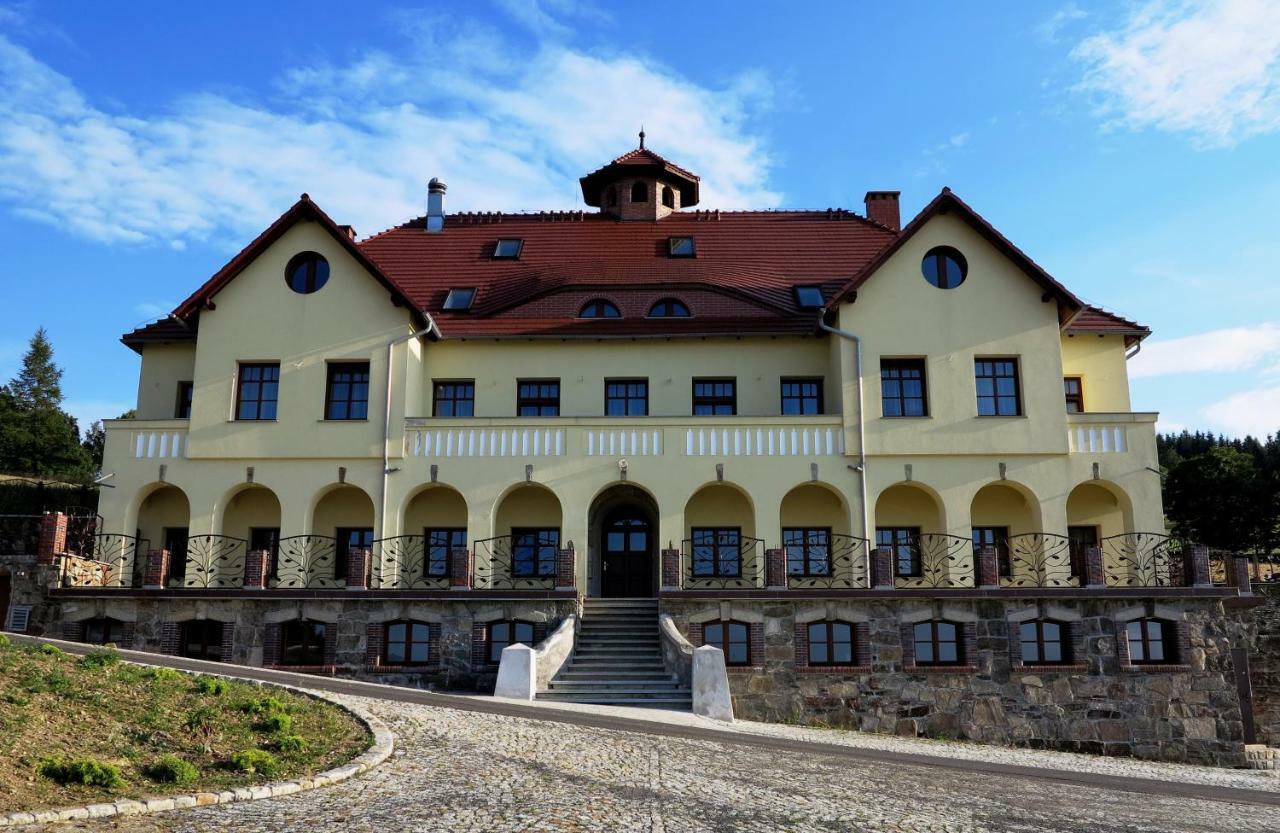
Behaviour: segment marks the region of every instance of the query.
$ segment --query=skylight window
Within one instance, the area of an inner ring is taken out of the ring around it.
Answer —
[[[797,306],[803,309],[817,309],[823,307],[824,303],[824,297],[821,288],[817,286],[809,285],[807,286],[796,286],[794,290]]]
[[[496,244],[493,256],[494,259],[518,259],[521,253],[523,244],[523,240],[519,238],[508,238],[504,239],[499,239]]]
[[[690,236],[681,236],[677,237],[673,236],[668,238],[669,256],[674,258],[681,257],[696,257],[695,239]]]
[[[444,311],[466,311],[471,308],[476,292],[475,288],[453,288],[448,291],[443,307]]]

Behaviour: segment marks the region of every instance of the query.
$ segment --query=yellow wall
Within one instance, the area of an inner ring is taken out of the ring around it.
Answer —
[[[876,500],[873,521],[874,527],[918,527],[922,533],[943,533],[946,529],[941,510],[936,499],[922,488],[909,484],[896,484],[883,491]]]
[[[373,504],[369,496],[356,486],[342,485],[334,488],[324,494],[315,506],[313,530],[315,534],[334,535],[337,527],[352,527],[356,528],[375,527],[375,516]]]
[[[815,484],[807,484],[795,488],[786,494],[781,503],[779,529],[771,532],[780,541],[781,529],[792,527],[830,527],[834,534],[849,534],[849,513],[838,495],[829,488]]]
[[[159,549],[164,545],[164,529],[169,528],[183,528],[189,526],[190,515],[188,498],[180,489],[170,485],[163,485],[149,493],[142,502],[138,514],[137,530],[140,537],[148,540],[150,548]]]
[[[1100,528],[1100,537],[1104,538],[1134,530],[1128,526],[1126,519],[1129,514],[1128,507],[1114,493],[1104,486],[1092,483],[1083,483],[1072,491],[1067,501],[1068,526],[1095,526]]]
[[[1093,333],[1062,337],[1063,372],[1067,376],[1079,376],[1082,380],[1085,412],[1127,412],[1131,409],[1124,340],[1122,336],[1100,336]]]
[[[987,526],[1008,527],[1010,536],[1042,531],[1038,507],[1034,501],[1012,486],[998,483],[985,485],[975,496],[971,504],[971,526]]]
[[[691,530],[695,527],[739,527],[744,538],[757,537],[754,514],[748,498],[738,489],[727,484],[712,484],[702,488],[687,502],[684,513],[686,522],[684,539],[691,538]]]
[[[222,520],[221,534],[243,539],[248,541],[251,528],[279,528],[281,524],[281,508],[279,500],[271,490],[262,486],[251,486],[235,493],[227,501]]]
[[[440,486],[426,488],[411,498],[405,509],[403,527],[404,534],[423,534],[424,528],[465,528],[467,524],[467,509],[465,500],[462,495],[452,488]]]
[[[149,344],[143,348],[136,409],[138,419],[172,419],[176,413],[178,382],[194,380],[195,344]]]
[[[561,506],[555,495],[545,488],[534,485],[525,485],[516,488],[503,497],[497,511],[494,536],[510,535],[513,528],[539,527],[550,528],[560,528],[562,519]]]

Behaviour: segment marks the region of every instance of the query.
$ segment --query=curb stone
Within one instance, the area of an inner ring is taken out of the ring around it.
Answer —
[[[333,705],[357,720],[373,735],[373,744],[365,751],[346,763],[317,774],[219,792],[200,792],[137,800],[124,798],[114,802],[35,811],[21,811],[0,815],[0,828],[117,816],[137,815],[284,796],[339,783],[364,773],[384,762],[394,751],[394,735],[382,721],[368,712],[328,698],[314,691],[279,683],[269,683],[254,679],[237,677],[231,674],[215,674],[174,669],[190,676],[215,676],[264,688],[276,688]]]

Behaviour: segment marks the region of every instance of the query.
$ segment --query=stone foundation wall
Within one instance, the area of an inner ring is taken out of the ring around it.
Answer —
[[[1243,764],[1242,719],[1229,650],[1247,639],[1247,623],[1214,600],[1179,600],[1176,605],[1128,600],[1068,600],[1049,602],[969,600],[923,601],[706,601],[663,599],[663,608],[696,645],[702,622],[718,619],[752,623],[751,631],[763,634],[763,661],[754,667],[729,670],[735,713],[740,718],[848,727],[881,732],[1231,766]],[[1183,664],[1149,669],[1127,664],[1127,645],[1117,644],[1125,622],[1152,611],[1179,622]],[[866,656],[855,657],[855,666],[830,670],[806,667],[806,655],[797,656],[797,622],[840,620],[856,623]],[[1037,615],[1068,621],[1077,652],[1071,667],[1021,666],[1017,649],[1018,617]],[[933,618],[962,621],[968,650],[963,668],[917,668],[910,659],[909,623]]]
[[[1252,611],[1253,627],[1250,648],[1250,676],[1253,690],[1255,725],[1259,742],[1274,747],[1280,746],[1280,583],[1255,583],[1254,590],[1267,601]]]

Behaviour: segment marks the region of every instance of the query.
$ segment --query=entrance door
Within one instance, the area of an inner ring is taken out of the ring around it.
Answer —
[[[601,561],[602,569],[601,592],[604,597],[648,597],[653,595],[652,535],[649,522],[637,514],[625,513],[611,516],[603,526],[601,537]]]

